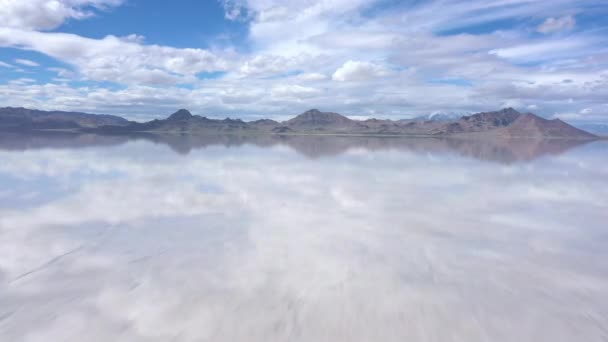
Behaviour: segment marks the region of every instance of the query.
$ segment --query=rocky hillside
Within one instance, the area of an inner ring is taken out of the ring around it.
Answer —
[[[151,121],[143,123],[131,122],[119,117],[104,115],[96,115],[81,113],[55,112],[45,112],[22,109],[0,110],[0,128],[7,130],[65,128],[90,132],[115,133],[132,133],[139,132],[209,134],[337,134],[427,136],[475,136],[513,138],[530,138],[539,139],[552,138],[595,139],[594,135],[574,127],[560,120],[548,120],[530,113],[523,114],[510,107],[499,111],[479,113],[462,117],[456,120],[382,120],[376,119],[354,120],[337,113],[320,111],[315,109],[309,110],[289,120],[281,122],[265,119],[248,122],[238,119],[214,119],[192,114],[183,108],[164,119]]]
[[[51,111],[45,111],[22,108],[5,107],[0,109],[0,130],[18,130],[41,129],[64,129],[87,128],[95,128],[103,126],[124,126],[130,123],[129,121],[119,116],[90,114],[77,112]]]

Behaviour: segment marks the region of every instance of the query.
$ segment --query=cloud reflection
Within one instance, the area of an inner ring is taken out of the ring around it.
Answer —
[[[522,163],[486,163],[445,145],[387,145],[374,139],[347,145],[341,137],[306,147],[315,154],[297,153],[298,138],[276,143],[200,144],[185,156],[146,139],[112,142],[81,149],[65,148],[65,139],[50,149],[30,141],[24,147],[0,151],[0,183],[5,194],[36,190],[41,194],[10,204],[10,195],[0,197],[0,339],[10,341],[341,341],[489,341],[603,341],[608,323],[608,275],[605,222],[608,218],[608,170],[601,166],[606,157],[605,149],[593,144]],[[521,151],[534,151],[536,147],[523,146]],[[338,153],[320,153],[325,147]]]
[[[287,146],[310,158],[331,157],[359,149],[371,151],[384,150],[393,150],[416,151],[432,153],[453,153],[481,160],[502,163],[527,162],[546,155],[558,155],[578,146],[582,146],[590,142],[586,140],[552,139],[544,140],[527,140],[493,139],[477,140],[453,138],[415,138],[358,136],[258,135],[191,135],[143,133],[124,135],[108,135],[82,134],[66,132],[41,132],[30,133],[12,133],[0,132],[0,149],[12,151],[47,148],[79,148],[113,146],[133,141],[148,141],[169,146],[174,151],[181,154],[187,154],[194,150],[213,146],[236,147],[251,145],[262,147],[279,146]]]

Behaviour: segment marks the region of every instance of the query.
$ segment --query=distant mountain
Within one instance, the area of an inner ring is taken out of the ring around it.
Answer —
[[[465,116],[464,114],[452,112],[436,112],[426,115],[418,116],[412,119],[405,119],[400,121],[434,121],[441,122],[456,121]]]
[[[597,137],[587,132],[574,127],[558,119],[548,120],[530,113],[521,114],[510,107],[497,112],[480,113],[470,116],[466,116],[457,122],[462,128],[462,132],[473,133],[480,133],[499,137],[516,138],[571,138],[592,139]]]
[[[66,128],[94,133],[139,133],[143,132],[160,133],[205,134],[339,134],[429,136],[484,136],[508,138],[533,138],[537,139],[554,138],[595,139],[594,135],[574,127],[558,119],[548,120],[529,113],[523,114],[511,108],[506,108],[499,111],[479,113],[462,117],[456,120],[404,120],[399,121],[374,119],[362,120],[354,120],[340,114],[331,112],[322,112],[316,109],[309,110],[289,120],[281,122],[265,119],[248,122],[238,119],[214,119],[192,114],[187,109],[181,109],[165,119],[141,123],[128,121],[119,117],[78,113],[30,111],[21,109],[21,113],[13,111],[6,115],[0,115],[0,128],[14,128],[27,127],[35,129]]]
[[[350,119],[340,114],[331,112],[322,112],[316,109],[311,109],[295,117],[280,124],[274,131],[293,132],[313,132],[322,133],[326,132],[341,133],[357,132],[364,128],[359,121]]]
[[[119,116],[90,114],[77,112],[53,111],[45,111],[22,108],[5,107],[0,109],[0,130],[18,130],[41,129],[66,129],[89,128],[95,128],[103,126],[123,126],[128,125],[129,121]]]
[[[463,117],[455,123],[461,128],[461,131],[469,133],[474,132],[480,132],[487,131],[508,126],[514,123],[522,114],[512,108],[506,108],[499,111],[489,112],[483,112]]]
[[[547,138],[566,138],[570,137],[591,138],[596,137],[594,135],[570,125],[559,119],[548,120],[529,113],[520,115],[511,125],[502,129],[498,130],[497,135],[505,135],[509,137]]]
[[[316,109],[311,109],[283,123],[287,126],[296,128],[300,127],[305,129],[328,128],[340,128],[350,126],[356,124],[357,122],[337,113],[329,112],[322,112]]]
[[[184,109],[181,109],[176,112],[168,117],[167,120],[170,121],[184,121],[192,119],[194,117],[188,110]]]
[[[117,126],[109,125],[87,130],[91,132],[98,131],[113,133],[150,132],[196,133],[200,134],[219,133],[242,133],[260,131],[264,124],[257,124],[247,123],[239,119],[232,119],[228,118],[221,120],[207,118],[197,115],[192,115],[187,109],[181,109],[171,115],[166,119],[160,120],[154,120],[144,123],[132,122],[123,126]]]

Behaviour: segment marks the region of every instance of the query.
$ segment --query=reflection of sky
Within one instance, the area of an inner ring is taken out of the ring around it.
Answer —
[[[339,154],[311,160],[282,145],[263,148],[250,145],[229,148],[214,146],[180,155],[161,145],[138,141],[117,146],[85,149],[42,149],[0,153],[0,340],[15,341],[389,341],[421,341],[604,341],[608,322],[608,274],[605,223],[608,219],[608,173],[605,150],[591,144],[559,155],[511,165],[483,162],[457,155],[420,151],[351,149]]]

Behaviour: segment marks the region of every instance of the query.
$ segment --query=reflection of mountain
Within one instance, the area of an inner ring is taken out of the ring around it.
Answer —
[[[252,145],[262,147],[285,145],[310,158],[316,158],[339,155],[354,149],[373,151],[393,150],[417,153],[439,153],[454,154],[477,159],[502,163],[527,162],[546,155],[557,155],[577,146],[588,143],[584,140],[553,139],[549,140],[525,139],[486,139],[480,140],[445,138],[415,138],[393,137],[345,136],[267,135],[202,135],[156,134],[144,133],[124,135],[104,135],[57,132],[39,132],[35,133],[0,133],[0,150],[23,150],[49,148],[80,148],[118,145],[135,140],[144,140],[167,145],[177,153],[186,154],[193,150],[216,146],[235,146]]]
[[[29,132],[20,132],[16,133],[6,132],[0,132],[0,150],[11,150],[20,151],[49,148],[59,149],[64,148],[74,149],[101,146],[110,146],[122,144],[132,139],[132,137],[89,134],[82,134],[73,132],[51,131],[31,131]]]
[[[482,160],[507,163],[530,161],[545,155],[558,155],[574,147],[582,145],[585,141],[577,140],[496,140],[486,139],[482,141],[478,140],[463,139],[413,138],[389,137],[338,137],[284,136],[279,138],[278,143],[287,145],[304,155],[311,158],[316,158],[324,156],[338,155],[354,149],[360,149],[370,151],[393,150],[418,153],[435,153],[456,154]]]

